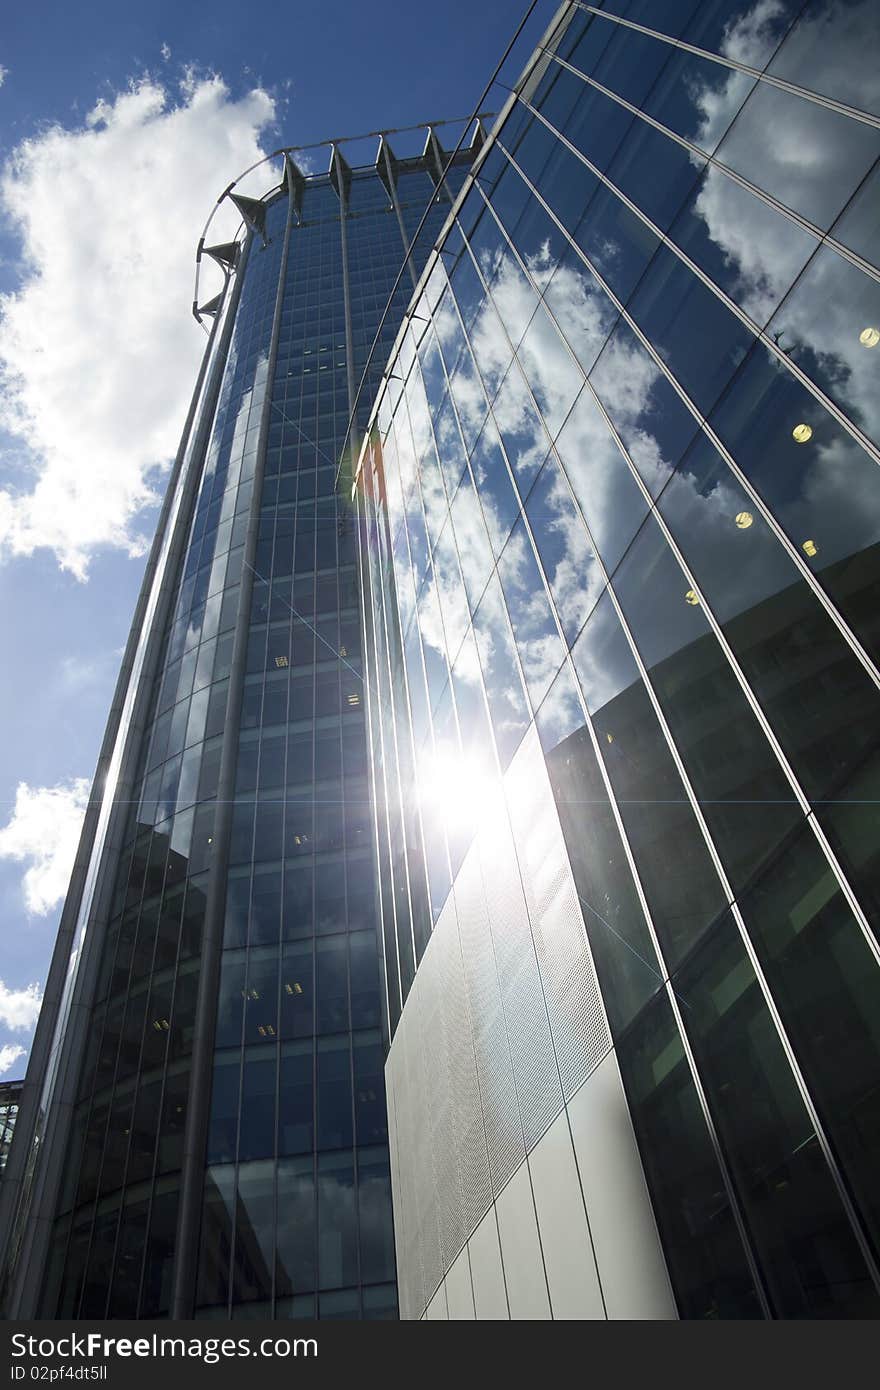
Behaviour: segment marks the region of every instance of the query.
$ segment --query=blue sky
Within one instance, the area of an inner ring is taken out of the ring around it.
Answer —
[[[194,247],[214,198],[260,151],[469,113],[526,8],[526,2],[449,0],[435,7],[379,0],[244,6],[225,0],[201,7],[157,0],[130,7],[111,0],[76,6],[57,0],[7,7],[0,39],[0,558],[0,729],[0,1074],[22,1075],[60,912],[67,872],[136,595],[166,466],[174,450],[204,337],[189,315]],[[553,0],[541,0],[503,75],[514,79],[555,10]],[[485,106],[498,110],[506,94],[497,86]]]

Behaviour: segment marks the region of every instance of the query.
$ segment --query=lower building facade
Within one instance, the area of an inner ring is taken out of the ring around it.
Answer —
[[[456,200],[394,347],[356,474],[386,1015],[391,1039],[385,1079],[402,1318],[876,1318],[880,1310],[880,900],[878,559],[880,555],[880,273],[873,230],[880,177],[880,88],[867,60],[877,16],[866,4],[646,4],[563,4]]]

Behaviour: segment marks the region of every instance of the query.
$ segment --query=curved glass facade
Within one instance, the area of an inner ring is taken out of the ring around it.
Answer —
[[[536,728],[679,1314],[684,1317],[875,1317],[880,1309],[880,1213],[876,1197],[880,983],[878,938],[878,610],[880,277],[871,230],[880,155],[877,76],[866,59],[877,17],[867,4],[633,3],[568,7],[547,53],[534,63],[455,208],[387,372],[358,474],[388,1016],[396,1029],[436,922],[457,910],[466,971],[463,868],[490,806],[515,826],[528,812],[528,785],[507,775]],[[470,1213],[438,1272],[441,1277],[494,1198],[459,1171],[456,1191]],[[396,1223],[423,1219],[410,1167],[421,1158],[400,1143],[395,1191]],[[517,1045],[510,1011],[504,1036],[481,1041],[478,993],[468,1001],[478,1067]],[[552,1036],[547,957],[534,939]],[[436,1279],[405,1311],[417,1317],[435,1292]]]

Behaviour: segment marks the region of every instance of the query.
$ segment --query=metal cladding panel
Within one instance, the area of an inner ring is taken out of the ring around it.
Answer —
[[[448,932],[445,944],[447,989],[444,998],[444,1023],[454,1119],[453,1133],[446,1139],[455,1145],[462,1199],[461,1219],[456,1225],[456,1239],[460,1247],[492,1202],[492,1190],[473,1044],[471,1018],[468,1006],[460,941],[457,928]]]
[[[512,1061],[526,1151],[537,1140],[562,1107],[563,1099],[526,905],[512,836],[505,820],[479,839],[484,880],[492,888],[487,900]]]
[[[504,1267],[511,1318],[515,1320],[549,1320],[552,1316],[527,1163],[523,1164],[499,1198],[496,1206],[498,1217],[502,1262]]]
[[[481,1104],[490,1182],[487,1204],[501,1189],[525,1157],[523,1135],[485,894],[478,847],[474,844],[466,857],[455,884],[464,977],[472,1029],[472,1043]]]
[[[446,1277],[447,1306],[450,1320],[474,1320],[476,1316],[469,1263],[468,1249],[464,1248],[454,1263]]]
[[[514,837],[564,1099],[568,1099],[611,1047],[610,1035],[544,759],[534,726],[528,733],[507,777],[506,788]]]
[[[562,1112],[531,1153],[528,1160],[541,1240],[541,1245],[554,1320],[605,1319],[605,1310],[569,1127],[568,1116]]]
[[[488,1212],[470,1238],[468,1245],[475,1313],[477,1320],[509,1320],[509,1313],[505,1281],[498,1234],[496,1213],[494,1208]]]

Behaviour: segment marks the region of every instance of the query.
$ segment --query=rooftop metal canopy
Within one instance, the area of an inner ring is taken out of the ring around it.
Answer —
[[[252,232],[265,242],[266,208],[276,197],[287,194],[292,196],[297,222],[301,221],[304,189],[307,183],[328,180],[343,203],[347,203],[353,173],[368,168],[377,174],[388,192],[390,201],[396,204],[398,180],[401,174],[424,168],[437,189],[441,187],[444,170],[451,157],[441,144],[436,133],[437,128],[453,125],[467,127],[474,122],[470,143],[456,150],[452,157],[452,163],[471,162],[486,141],[485,122],[496,113],[483,111],[476,116],[421,123],[411,126],[385,129],[304,145],[280,147],[244,171],[224,189],[214,205],[197,246],[195,288],[191,310],[197,322],[216,315],[220,308],[228,281],[238,262],[243,230]],[[283,163],[281,183],[273,186],[261,199],[233,192],[237,185],[255,170],[281,156]],[[236,239],[206,247],[205,241],[217,210],[228,197],[243,218]],[[204,255],[211,257],[224,273],[224,289],[203,304],[199,304],[201,260]],[[425,129],[426,137],[421,154],[399,158],[391,149],[387,136],[407,134]],[[330,163],[325,173],[306,174],[293,159],[295,154],[322,148],[330,149]],[[378,137],[374,163],[351,165],[339,147]]]

